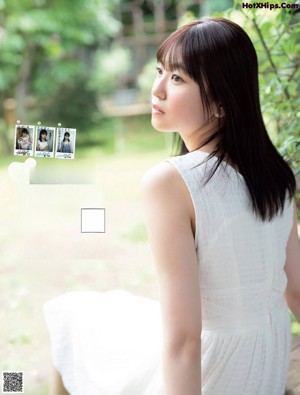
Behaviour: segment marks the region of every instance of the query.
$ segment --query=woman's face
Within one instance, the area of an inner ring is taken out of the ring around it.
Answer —
[[[179,68],[176,70],[170,71],[164,68],[161,63],[157,65],[157,75],[152,88],[152,126],[159,131],[173,132],[178,131],[182,138],[198,135],[210,124],[208,117],[205,113],[201,99],[199,86]]]
[[[42,133],[41,136],[42,140],[45,140],[47,135],[44,133]]]

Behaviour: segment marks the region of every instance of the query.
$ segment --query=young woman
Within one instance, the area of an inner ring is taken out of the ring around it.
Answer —
[[[22,128],[22,131],[20,136],[17,141],[18,142],[17,147],[19,149],[27,150],[31,150],[32,145],[32,141],[28,130],[27,128]]]
[[[39,135],[39,139],[38,137],[36,149],[38,151],[48,151],[49,147],[48,148],[47,135],[47,130],[45,129],[41,129]]]
[[[67,389],[70,394],[141,395],[283,395],[287,376],[290,348],[290,324],[288,306],[300,322],[300,252],[294,199],[295,179],[292,172],[271,143],[263,122],[259,103],[257,57],[249,37],[238,25],[225,19],[211,18],[191,23],[174,32],[160,47],[157,54],[157,73],[152,92],[152,123],[155,129],[164,132],[179,132],[182,143],[181,154],[157,165],[145,174],[142,184],[148,232],[157,270],[160,292],[161,322],[155,302],[120,291],[81,294],[73,293],[57,298],[46,306],[46,316],[53,342],[56,395]]]
[[[71,153],[73,152],[72,149],[70,137],[70,133],[69,132],[65,132],[64,135],[64,137],[60,144],[59,151],[60,152],[67,153]]]

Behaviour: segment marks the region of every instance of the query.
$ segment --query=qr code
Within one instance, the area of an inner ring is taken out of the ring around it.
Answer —
[[[2,372],[2,393],[24,393],[23,372]]]

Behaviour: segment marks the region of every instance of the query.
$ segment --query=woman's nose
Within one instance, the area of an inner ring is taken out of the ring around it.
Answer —
[[[165,81],[164,80],[162,77],[157,77],[154,82],[152,88],[152,95],[160,99],[160,100],[164,100],[166,97]]]

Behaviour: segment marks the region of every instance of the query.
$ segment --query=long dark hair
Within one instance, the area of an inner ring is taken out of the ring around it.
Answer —
[[[63,141],[62,139],[63,143],[65,141],[65,137],[68,137],[68,141],[70,142],[70,133],[69,132],[65,132],[64,134]]]
[[[41,129],[39,135],[39,139],[38,139],[41,143],[42,141],[42,134],[45,134],[47,137],[47,130],[45,129]],[[45,138],[45,141],[47,141],[47,138]]]
[[[157,53],[157,59],[166,69],[175,70],[180,65],[184,72],[198,84],[205,112],[210,115],[210,103],[214,102],[218,106],[223,107],[225,114],[225,121],[219,127],[197,150],[217,137],[216,147],[206,160],[214,156],[217,160],[206,180],[208,182],[225,159],[231,163],[243,176],[249,191],[254,213],[263,220],[270,220],[278,213],[283,211],[287,194],[290,201],[295,193],[296,183],[293,172],[280,155],[272,143],[266,130],[260,108],[258,77],[258,64],[255,49],[249,37],[241,27],[229,20],[222,18],[204,18],[181,27],[167,38],[160,46]],[[182,139],[180,154],[184,154],[188,151]]]

